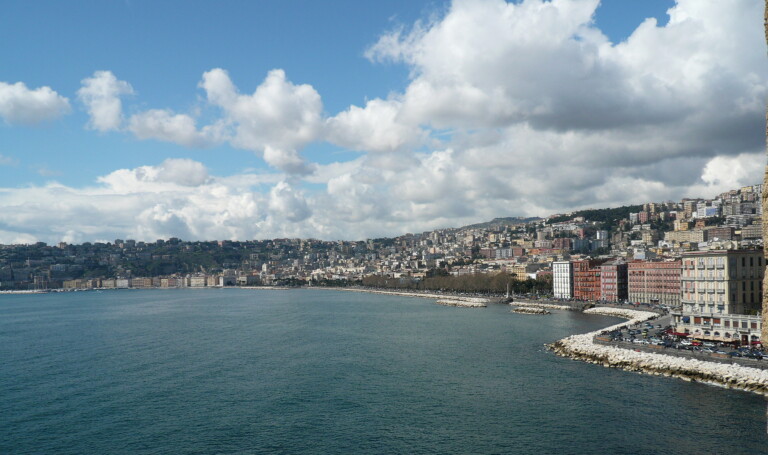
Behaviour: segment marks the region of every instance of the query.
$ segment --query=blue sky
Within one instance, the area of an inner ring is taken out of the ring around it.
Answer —
[[[714,2],[602,0],[529,0],[513,6],[498,0],[428,1],[227,1],[131,1],[5,2],[0,22],[0,83],[5,83],[6,99],[0,91],[0,206],[55,213],[56,229],[44,226],[52,220],[41,215],[0,219],[0,243],[35,239],[83,241],[105,236],[271,237],[275,236],[362,237],[449,226],[494,216],[542,214],[589,206],[639,202],[636,198],[677,198],[691,191],[716,191],[728,184],[745,183],[756,175],[739,163],[758,152],[755,138],[730,146],[728,141],[746,113],[733,111],[704,119],[689,114],[697,107],[667,101],[698,95],[683,87],[722,83],[724,96],[738,96],[747,106],[762,98],[761,85],[748,77],[764,78],[765,63],[753,63],[755,55],[765,56],[763,44],[756,39],[758,1]],[[572,146],[596,151],[584,160],[600,159],[615,184],[645,188],[607,194],[608,180],[575,182],[576,193],[554,185],[552,197],[537,200],[506,180],[521,182],[540,171],[546,180],[560,177],[529,162],[524,176],[499,164],[491,172],[498,184],[485,187],[471,163],[519,162],[542,146],[550,154],[564,153],[569,133],[580,137]],[[200,212],[218,221],[200,227],[184,209],[199,203],[203,186],[209,191],[221,184],[232,197],[248,193],[254,208],[242,212],[212,209]],[[98,70],[117,92],[99,100],[118,101],[119,108],[108,127],[95,128],[94,117],[80,91]],[[729,53],[728,44],[705,48],[718,32],[706,22],[724,17],[722,27],[735,27],[732,47],[748,41],[749,52],[731,52],[725,62],[717,52]],[[125,217],[103,213],[87,224],[67,220],[108,197],[131,214]],[[33,91],[46,87],[54,92],[38,120],[18,121]],[[114,184],[120,170],[130,173],[150,205],[138,206]],[[673,135],[708,130],[713,123],[728,131],[698,146]],[[293,125],[284,130],[258,123],[278,111]],[[211,97],[232,86],[240,104],[216,104]],[[453,177],[458,176],[462,197],[434,193]],[[269,96],[245,98],[264,85],[273,70],[280,70]],[[223,69],[216,85],[203,87],[204,73]],[[685,166],[680,182],[664,178],[670,167]],[[336,205],[342,201],[365,208],[360,216]],[[199,176],[194,185],[172,180],[188,172]],[[141,226],[137,219],[154,220],[156,227]],[[691,57],[711,67],[684,64]],[[62,192],[72,199],[46,200]],[[678,125],[664,124],[667,117],[681,119]],[[671,25],[668,9],[680,11]],[[471,198],[493,201],[478,207]],[[716,172],[727,167],[730,181]]]

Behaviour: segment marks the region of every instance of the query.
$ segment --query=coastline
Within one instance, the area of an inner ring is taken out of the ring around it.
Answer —
[[[488,303],[493,303],[494,299],[479,297],[463,296],[449,293],[441,294],[436,294],[423,292],[409,291],[394,291],[373,289],[359,288],[329,287],[314,287],[310,289],[322,289],[340,291],[368,293],[387,295],[391,295],[411,297],[420,297],[435,300],[437,304],[448,306],[468,307],[475,308],[486,307]]]
[[[599,365],[647,374],[678,378],[686,381],[703,383],[730,389],[741,390],[768,397],[768,371],[749,367],[676,357],[657,353],[640,352],[622,348],[601,345],[594,342],[594,337],[601,332],[611,330],[649,320],[658,316],[654,313],[642,311],[610,308],[594,308],[583,311],[585,313],[627,318],[628,321],[587,333],[570,336],[545,346],[557,355]]]

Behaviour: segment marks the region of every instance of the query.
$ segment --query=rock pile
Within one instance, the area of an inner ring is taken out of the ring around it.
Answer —
[[[477,308],[487,307],[486,301],[484,299],[472,298],[458,299],[460,298],[441,298],[436,300],[436,303],[441,305],[450,306],[462,307]]]
[[[515,313],[528,314],[543,314],[547,315],[552,313],[542,308],[522,307],[516,307],[511,310],[511,312]]]
[[[661,354],[641,352],[610,346],[594,344],[594,336],[604,331],[608,331],[657,317],[656,313],[610,308],[593,308],[584,312],[588,313],[630,318],[629,321],[594,332],[571,336],[546,346],[558,355],[614,368],[679,378],[689,381],[699,382],[752,392],[768,396],[768,371],[736,365],[732,365],[685,358],[674,357]]]

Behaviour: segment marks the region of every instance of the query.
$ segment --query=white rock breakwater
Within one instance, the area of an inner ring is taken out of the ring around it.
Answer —
[[[436,303],[447,306],[466,307],[472,308],[476,308],[487,307],[487,303],[484,299],[470,298],[465,299],[449,298],[441,298],[436,300]]]
[[[379,290],[377,289],[351,288],[324,288],[328,289],[388,295],[393,295],[434,299],[439,304],[449,306],[479,308],[486,307],[490,300],[486,298],[476,297],[469,297],[419,292]],[[323,288],[314,288],[318,290]]]
[[[535,303],[515,301],[516,302],[510,302],[509,304],[516,307],[522,307],[544,309],[552,309],[569,310],[573,309],[569,306],[565,305],[552,304],[542,303]]]
[[[656,375],[680,378],[689,381],[700,382],[732,389],[738,389],[768,396],[768,370],[764,370],[735,365],[712,362],[637,351],[610,346],[594,344],[594,336],[602,332],[654,318],[656,313],[610,308],[594,308],[584,311],[588,313],[629,318],[629,321],[589,333],[571,336],[546,346],[558,355],[610,367]]]
[[[515,307],[510,311],[514,313],[527,314],[537,314],[548,315],[552,313],[542,308],[520,307]]]

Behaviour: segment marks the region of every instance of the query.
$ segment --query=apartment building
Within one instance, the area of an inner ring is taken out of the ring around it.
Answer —
[[[681,260],[670,260],[668,261],[635,261],[628,263],[628,298],[631,302],[642,303],[662,304],[674,308],[680,306],[681,284]]]
[[[587,260],[572,261],[573,273],[573,297],[580,300],[591,301],[595,301],[601,299],[601,270],[600,265],[605,261]]]
[[[701,338],[723,341],[731,341],[750,342],[759,338],[760,316],[765,261],[762,250],[716,250],[712,251],[684,253],[682,258],[681,295],[682,311],[673,314],[678,331],[690,333]],[[738,330],[734,330],[733,322],[738,322]],[[729,330],[725,330],[725,321],[729,322]]]
[[[573,298],[573,267],[570,261],[556,261],[552,263],[553,283],[553,294],[555,298],[568,299]]]
[[[627,282],[628,272],[627,263],[618,261],[612,261],[604,264],[600,266],[600,277],[601,299],[610,302],[622,302],[628,298],[628,287]]]

